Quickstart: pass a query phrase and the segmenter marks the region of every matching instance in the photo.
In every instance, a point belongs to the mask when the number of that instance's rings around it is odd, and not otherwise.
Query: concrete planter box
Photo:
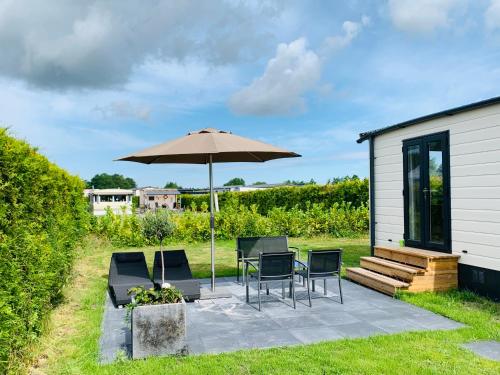
[[[186,333],[186,304],[183,299],[182,302],[174,304],[150,305],[138,306],[133,309],[131,322],[132,338],[132,358],[136,359],[151,356],[174,355],[187,354]]]

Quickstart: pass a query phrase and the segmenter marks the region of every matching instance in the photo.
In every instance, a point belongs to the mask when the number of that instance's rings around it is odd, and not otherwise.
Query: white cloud
[[[276,115],[305,111],[305,101],[302,94],[316,86],[321,74],[321,61],[318,55],[307,47],[305,38],[300,38],[288,44],[280,44],[277,49],[276,56],[269,61],[263,75],[255,80],[247,87],[236,93],[230,98],[229,105],[232,110],[239,114],[266,115]]]
[[[371,21],[367,16],[363,16],[360,22],[346,21],[342,24],[343,34],[326,38],[324,42],[320,54],[307,48],[307,40],[303,37],[288,44],[283,43],[278,46],[275,57],[269,60],[263,75],[255,79],[251,84],[232,95],[229,101],[229,106],[232,111],[238,114],[263,116],[268,115],[284,115],[305,112],[306,104],[304,96],[308,91],[315,89],[320,93],[325,93],[331,91],[331,86],[318,86],[324,61],[330,53],[348,46]]]
[[[0,1],[0,44],[2,51],[0,62],[0,75],[22,80],[38,87],[53,89],[82,88],[111,88],[125,84],[131,74],[148,59],[163,61],[183,61],[187,58],[198,58],[214,66],[257,59],[267,53],[274,43],[272,24],[279,16],[282,10],[280,3],[268,2],[254,3],[219,0],[205,1],[186,0],[150,2],[146,5],[131,0],[91,1],[74,1],[54,0],[49,2],[13,1]]]
[[[362,29],[370,24],[370,18],[366,16],[362,16],[361,22],[345,21],[342,26],[342,29],[344,33],[343,35],[333,36],[326,38],[325,43],[325,48],[327,52],[331,51],[335,51],[343,48],[347,46],[358,36]]]
[[[499,29],[500,27],[500,0],[491,0],[490,4],[485,13],[485,21],[486,27],[490,30]]]
[[[150,117],[151,112],[151,108],[146,105],[135,105],[126,100],[117,100],[119,101],[114,101],[109,104],[105,106],[100,106],[98,105],[94,107],[94,111],[101,113],[104,119],[115,117],[136,119],[144,121],[148,121]]]
[[[463,1],[457,0],[389,0],[389,11],[393,24],[399,29],[411,33],[426,34],[431,33],[438,28],[447,27],[450,22],[450,14],[451,10]]]

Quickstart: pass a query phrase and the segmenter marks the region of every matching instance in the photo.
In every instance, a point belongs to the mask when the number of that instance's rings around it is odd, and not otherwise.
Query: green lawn
[[[33,349],[38,355],[38,359],[29,370],[35,374],[233,374],[284,374],[293,373],[318,374],[500,374],[500,363],[483,359],[460,347],[461,343],[478,339],[500,339],[500,305],[468,293],[456,292],[442,293],[404,294],[399,297],[409,302],[467,324],[466,328],[457,330],[399,334],[361,339],[342,340],[295,347],[244,351],[228,354],[162,358],[134,361],[123,359],[111,365],[101,366],[97,365],[99,333],[107,282],[107,271],[110,253],[117,250],[97,240],[91,240],[83,248],[76,266],[76,274],[71,286],[66,291],[66,300],[53,314],[39,346]],[[360,256],[369,254],[367,239],[353,240],[315,238],[311,239],[292,239],[289,245],[300,246],[303,252],[310,248],[341,247],[345,249],[344,260],[346,265],[357,265]],[[209,244],[194,244],[181,247],[186,248],[195,276],[209,277]],[[234,241],[219,241],[217,245],[217,275],[232,275],[235,269]],[[155,248],[139,249],[145,252],[150,265]],[[169,246],[177,249],[182,246]]]

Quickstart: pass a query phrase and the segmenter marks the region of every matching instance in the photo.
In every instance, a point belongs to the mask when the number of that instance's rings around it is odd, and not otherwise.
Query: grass
[[[348,339],[294,347],[243,351],[227,354],[184,357],[169,357],[135,361],[128,360],[124,357],[110,365],[101,366],[97,364],[99,335],[107,280],[107,270],[110,254],[114,249],[106,243],[91,239],[83,248],[76,266],[76,274],[71,286],[66,289],[66,301],[54,311],[45,335],[35,350],[38,354],[37,360],[28,371],[34,374],[149,374],[155,373],[184,374],[278,374],[282,373],[341,374],[500,374],[500,363],[483,359],[460,347],[461,343],[481,339],[500,339],[500,308],[498,304],[469,293],[454,291],[446,293],[400,294],[399,298],[466,324],[465,328],[449,331],[418,332],[374,337],[363,339]],[[307,248],[342,247],[345,251],[345,265],[358,265],[360,256],[368,254],[369,248],[365,239],[351,240],[324,238],[292,239],[290,245],[299,246],[305,254]],[[195,276],[200,277],[209,277],[209,244],[185,245]],[[219,241],[217,245],[217,275],[232,275],[235,269],[234,241]],[[155,248],[144,248],[150,265]]]

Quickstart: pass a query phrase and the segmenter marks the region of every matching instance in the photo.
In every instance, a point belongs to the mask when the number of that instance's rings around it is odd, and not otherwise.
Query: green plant
[[[132,209],[135,210],[139,208],[140,201],[138,196],[132,196]]]
[[[179,290],[174,287],[169,287],[158,289],[151,288],[147,289],[143,287],[140,286],[132,288],[128,291],[128,294],[133,295],[133,302],[132,302],[126,306],[130,310],[138,306],[149,305],[167,304],[171,304],[178,303],[182,301],[182,294]]]
[[[151,211],[147,212],[142,221],[142,232],[146,238],[155,238],[159,241],[160,245],[160,251],[162,271],[162,283],[161,288],[164,288],[165,280],[164,282],[165,272],[164,257],[163,253],[162,248],[163,241],[173,233],[175,226],[171,218],[170,211],[166,210],[157,210],[153,212]]]
[[[287,186],[268,189],[242,192],[226,192],[218,194],[219,206],[222,212],[228,205],[233,205],[234,200],[239,205],[249,208],[253,205],[255,205],[259,214],[266,215],[275,208],[282,208],[288,211],[295,207],[304,211],[312,204],[322,204],[327,208],[333,207],[335,203],[340,204],[349,202],[356,208],[368,204],[368,179],[360,179],[356,177],[349,178],[348,177],[337,180],[339,181],[325,185],[318,185],[310,184],[302,186]],[[209,194],[195,195],[187,195],[182,195],[183,206],[192,210],[200,210],[203,202],[208,208],[209,198]]]
[[[6,130],[0,128],[0,327],[0,374],[9,371],[15,372],[27,352],[26,347],[34,342],[42,332],[45,320],[50,310],[62,300],[62,289],[68,279],[76,253],[75,249],[89,228],[90,218],[88,211],[88,203],[83,194],[84,185],[82,180],[68,173],[50,162],[27,143],[9,136]]]

